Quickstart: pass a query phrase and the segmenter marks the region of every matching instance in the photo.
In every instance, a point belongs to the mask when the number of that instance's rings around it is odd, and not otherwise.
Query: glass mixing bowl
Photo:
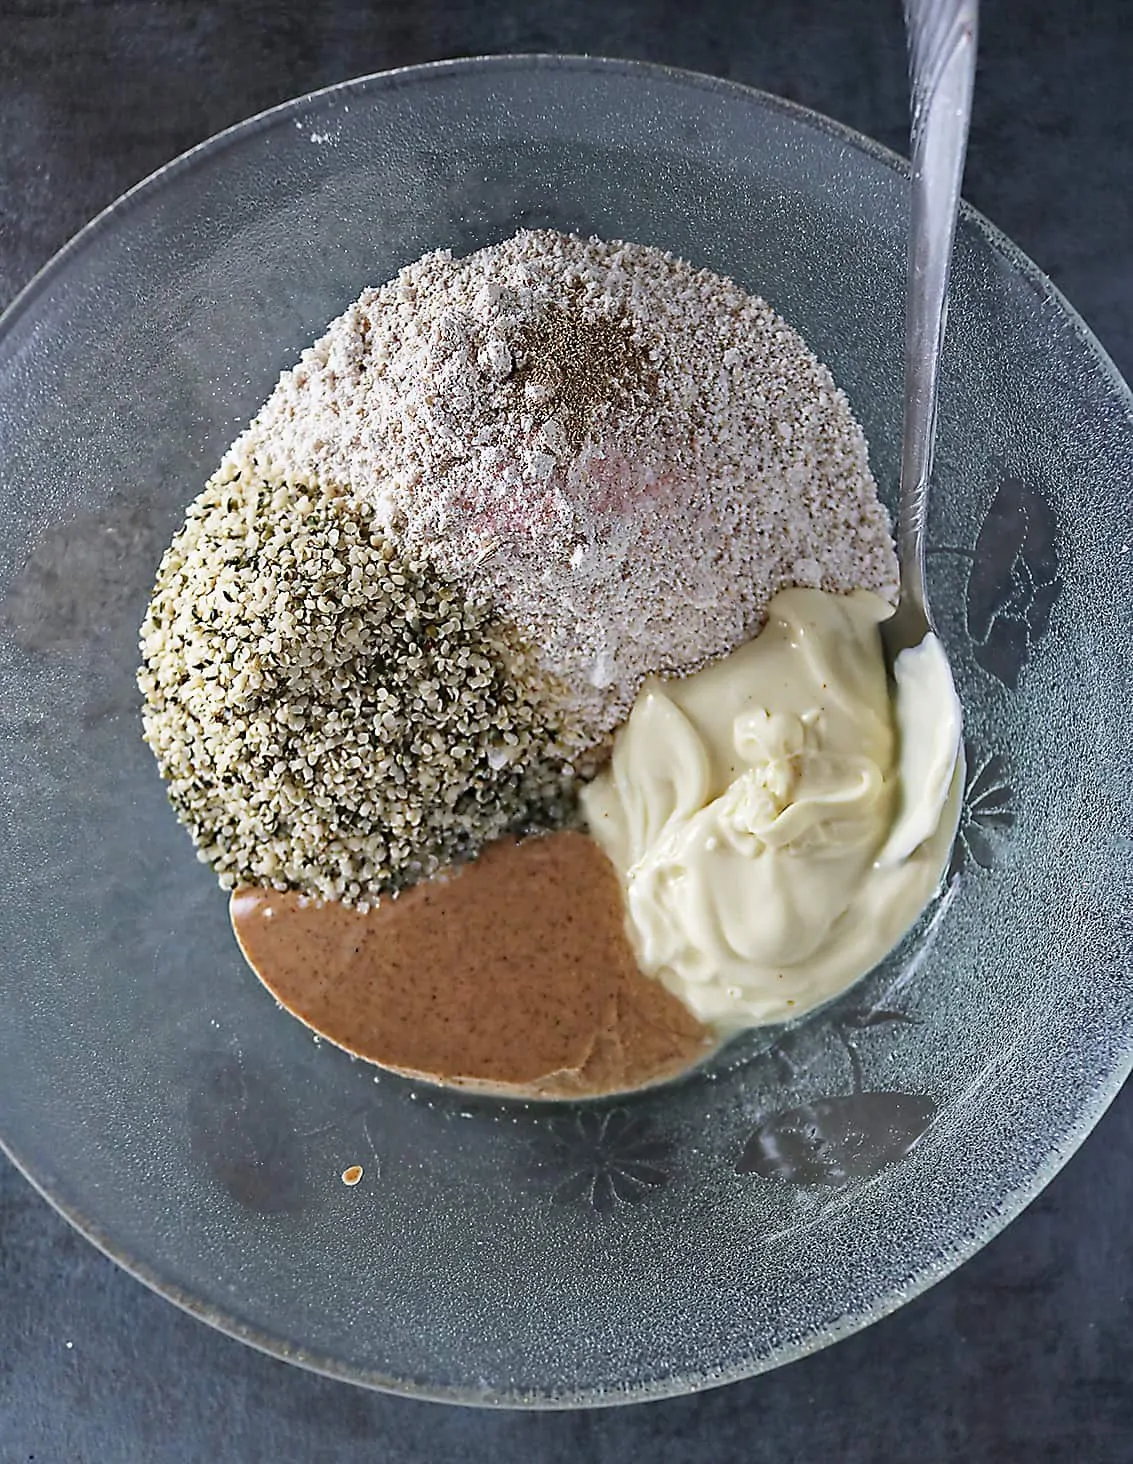
[[[46,1196],[110,1256],[194,1314],[279,1356],[365,1384],[448,1400],[538,1406],[617,1402],[683,1392],[748,1375],[818,1348],[877,1318],[947,1273],[1005,1224],[1065,1162],[1126,1076],[1132,1051],[1133,631],[1133,402],[1102,350],[1046,279],[991,227],[968,211],[959,232],[943,385],[929,564],[932,591],[966,711],[969,773],[960,837],[947,889],[885,965],[811,1020],[743,1037],[709,1069],[641,1097],[578,1106],[489,1101],[402,1082],[321,1043],[275,1005],[236,953],[222,895],[175,822],[139,730],[135,638],[159,555],[190,499],[287,364],[360,291],[430,249],[472,250],[528,224],[644,241],[731,275],[772,302],[832,367],[869,434],[878,480],[892,503],[897,476],[907,172],[898,159],[817,115],[718,80],[626,63],[544,57],[455,62],[377,76],[298,100],[223,134],[165,168],[96,220],[33,281],[0,326],[0,879],[0,1125],[6,1150]]]

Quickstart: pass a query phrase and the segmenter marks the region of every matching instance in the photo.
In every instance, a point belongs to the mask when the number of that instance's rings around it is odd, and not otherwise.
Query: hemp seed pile
[[[508,626],[449,587],[426,565],[401,558],[389,542],[372,532],[368,513],[339,498],[313,496],[300,485],[268,484],[252,461],[240,468],[231,457],[200,496],[163,560],[142,633],[145,732],[179,815],[224,886],[267,884],[358,904],[427,877],[506,833],[564,826],[573,812],[572,770],[553,737],[540,686]]]
[[[433,253],[359,298],[299,360],[225,457],[164,558],[142,634],[144,727],[179,815],[224,885],[271,885],[363,905],[474,854],[504,833],[564,827],[575,819],[576,785],[596,764],[647,674],[687,674],[757,634],[774,593],[793,584],[843,592],[862,587],[896,598],[897,561],[860,430],[829,372],[767,304],[720,277],[645,246],[529,231],[463,259]]]

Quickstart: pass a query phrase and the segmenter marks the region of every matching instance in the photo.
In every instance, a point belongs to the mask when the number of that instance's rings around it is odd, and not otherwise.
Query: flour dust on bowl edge
[[[1126,1077],[1133,1048],[1133,732],[1124,705],[1132,676],[1133,400],[1084,326],[1032,265],[970,211],[960,225],[943,381],[928,577],[966,714],[968,775],[958,843],[947,887],[884,965],[807,1021],[742,1037],[708,1068],[666,1088],[593,1105],[523,1105],[410,1085],[318,1042],[265,995],[231,942],[222,895],[175,824],[139,733],[135,639],[159,554],[221,452],[300,351],[358,292],[434,247],[466,252],[530,225],[641,240],[737,278],[799,329],[849,394],[890,506],[896,490],[907,172],[895,157],[815,115],[725,82],[626,62],[515,57],[440,64],[351,82],[260,116],[179,159],[101,216],[31,283],[0,327],[0,767],[4,821],[2,1135],[5,1149],[59,1210],[126,1268],[198,1316],[277,1355],[359,1383],[450,1401],[543,1407],[612,1403],[678,1394],[775,1367],[863,1326],[946,1274],[1005,1224],[1065,1162]]]

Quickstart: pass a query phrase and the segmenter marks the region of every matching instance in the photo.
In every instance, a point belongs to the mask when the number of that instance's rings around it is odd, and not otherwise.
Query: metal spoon
[[[897,540],[900,565],[900,595],[897,613],[885,625],[885,640],[891,661],[904,647],[917,645],[932,628],[925,581],[926,506],[933,458],[938,380],[954,236],[969,125],[976,56],[978,0],[905,0],[904,11],[909,44],[913,186],[907,277],[903,431]]]
[[[902,691],[918,714],[916,736],[905,734],[900,751],[902,803],[878,863],[902,862],[932,831],[953,779],[959,753],[961,716],[947,660],[934,632],[925,579],[926,506],[933,459],[939,367],[945,324],[949,277],[975,74],[978,0],[904,0],[910,60],[913,185],[907,276],[903,430],[897,538],[900,573],[898,610],[881,627],[886,658],[897,689],[898,723],[902,721]]]

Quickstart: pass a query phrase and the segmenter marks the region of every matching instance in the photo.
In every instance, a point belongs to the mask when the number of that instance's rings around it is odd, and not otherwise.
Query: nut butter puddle
[[[231,895],[231,921],[243,953],[262,981],[286,1009],[338,1047],[405,1075],[503,1095],[551,1098],[596,1096],[634,1089],[673,1077],[714,1051],[720,1039],[659,982],[642,974],[624,929],[624,899],[613,867],[597,844],[581,833],[564,831],[490,846],[476,859],[362,912],[345,905],[257,887],[241,887]]]

